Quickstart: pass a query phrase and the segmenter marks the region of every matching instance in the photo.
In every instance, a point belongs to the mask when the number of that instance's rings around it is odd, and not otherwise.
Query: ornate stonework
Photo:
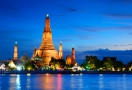
[[[35,57],[38,53],[39,57],[41,57],[45,65],[49,65],[49,63],[51,59],[51,57],[53,57],[57,59],[59,58],[58,53],[58,52],[54,47],[52,39],[52,34],[50,26],[50,20],[48,15],[47,14],[46,19],[45,26],[42,38],[42,42],[39,48],[34,51],[34,53],[33,57]]]
[[[68,53],[68,56],[66,58],[66,64],[68,64],[68,65],[72,64],[70,55]]]
[[[62,44],[60,42],[59,51],[59,59],[63,59],[63,53]]]
[[[72,60],[71,58],[72,62],[71,62],[73,65],[76,64],[75,55],[75,50],[73,46],[72,51]]]
[[[17,42],[15,42],[14,51],[13,60],[18,60],[18,49]]]

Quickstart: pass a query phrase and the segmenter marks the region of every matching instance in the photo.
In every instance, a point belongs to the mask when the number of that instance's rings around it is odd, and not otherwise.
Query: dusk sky
[[[105,56],[116,56],[118,60],[122,60],[125,63],[132,60],[132,0],[0,0],[0,48],[0,60],[8,60],[8,58],[13,58],[14,45],[17,40],[18,44],[19,54],[19,59],[25,52],[31,57],[33,53],[33,50],[36,45],[37,49],[40,45],[42,40],[42,35],[44,27],[46,15],[48,12],[50,19],[52,34],[53,42],[56,49],[58,50],[60,42],[62,40],[64,55],[64,59],[68,54],[71,54],[71,49],[74,44],[75,49],[76,57],[78,63],[82,63],[85,59],[85,55],[96,55],[100,59]]]

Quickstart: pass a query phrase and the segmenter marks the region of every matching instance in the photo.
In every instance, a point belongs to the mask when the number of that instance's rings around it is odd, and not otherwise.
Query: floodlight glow
[[[22,69],[18,66],[17,65],[17,70],[20,71]]]

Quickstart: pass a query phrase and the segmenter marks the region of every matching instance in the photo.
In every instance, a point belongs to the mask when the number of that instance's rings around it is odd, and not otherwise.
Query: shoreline
[[[49,70],[45,70],[43,71],[0,71],[0,74],[29,74],[27,73],[34,74],[132,74],[132,71],[74,71],[76,72],[72,71],[53,71]]]

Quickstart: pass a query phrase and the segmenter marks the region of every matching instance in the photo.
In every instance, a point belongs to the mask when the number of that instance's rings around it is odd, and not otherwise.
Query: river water
[[[122,74],[87,74],[27,74],[2,74],[4,75],[0,75],[0,90],[132,90],[132,75]]]

